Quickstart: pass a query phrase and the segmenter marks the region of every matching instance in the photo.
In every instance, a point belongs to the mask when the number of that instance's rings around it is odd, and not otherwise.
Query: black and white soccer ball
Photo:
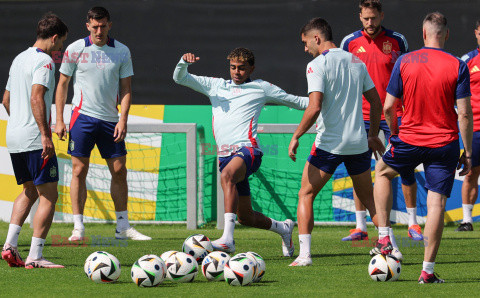
[[[175,282],[184,283],[193,281],[195,277],[198,273],[198,264],[196,260],[190,255],[182,252],[178,252],[173,254],[168,258],[166,262],[167,272],[167,279]]]
[[[209,254],[204,259],[202,263],[202,272],[206,279],[210,281],[224,281],[224,268],[226,264],[230,259],[230,257],[227,253],[219,251],[214,251]]]
[[[401,271],[401,265],[400,261],[393,256],[389,255],[384,255],[380,254],[373,257],[370,262],[368,268],[368,272],[371,278],[376,281],[395,281],[399,278]]]
[[[224,276],[225,280],[229,285],[236,286],[245,286],[250,285],[253,281],[256,269],[256,265],[251,257],[247,257],[245,253],[241,253],[236,255],[229,260],[225,266],[224,271]]]
[[[196,234],[188,237],[184,242],[182,247],[182,251],[193,256],[198,263],[201,263],[206,256],[213,251],[213,247],[209,238],[202,234]]]
[[[164,261],[159,257],[155,255],[149,255],[143,256],[137,260],[134,264],[131,269],[131,277],[133,281],[137,286],[142,287],[153,287],[157,286],[164,281],[166,273],[166,266]]]
[[[108,283],[115,282],[119,277],[121,273],[121,268],[120,263],[116,257],[111,254],[107,252],[100,251],[96,251],[89,256],[86,261],[84,267],[85,272],[89,278],[93,281],[97,283]]]

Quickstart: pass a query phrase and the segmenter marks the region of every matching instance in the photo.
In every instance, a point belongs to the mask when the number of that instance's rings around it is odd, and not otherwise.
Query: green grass
[[[419,285],[417,281],[422,267],[423,247],[400,247],[405,259],[402,265],[402,272],[398,281],[390,283],[373,282],[368,275],[367,270],[369,259],[368,253],[369,247],[352,247],[351,243],[339,241],[348,231],[348,227],[315,227],[312,238],[313,267],[293,268],[287,266],[294,259],[281,257],[281,241],[279,236],[271,232],[251,228],[237,227],[235,234],[237,252],[254,251],[264,257],[266,264],[266,274],[261,282],[247,287],[233,287],[223,282],[207,282],[200,272],[192,284],[178,284],[166,281],[156,288],[138,288],[130,279],[130,266],[141,256],[147,254],[160,254],[168,250],[180,250],[184,239],[195,232],[186,230],[185,225],[153,225],[137,226],[138,230],[153,237],[153,241],[143,242],[128,241],[128,247],[57,247],[45,246],[44,255],[50,260],[65,265],[66,269],[37,269],[9,268],[5,261],[0,261],[0,296],[82,296],[89,295],[97,297],[152,295],[175,297],[195,296],[202,297],[249,297],[253,296],[270,297],[274,295],[278,297],[347,296],[460,296],[471,296],[478,295],[480,288],[480,223],[475,223],[474,232],[454,233],[455,226],[446,226],[435,269],[446,282],[445,284]],[[95,250],[104,250],[116,255],[122,265],[122,273],[119,281],[113,284],[95,284],[86,277],[83,271],[84,259]],[[86,236],[99,235],[113,238],[115,226],[104,224],[87,224]],[[19,240],[19,250],[24,259],[28,254],[29,246],[32,230],[26,224]],[[51,243],[52,235],[69,236],[73,226],[64,224],[54,224],[47,239],[47,244]],[[212,224],[205,229],[195,231],[214,239],[222,235]],[[406,226],[395,227],[396,236],[407,237]],[[0,235],[6,236],[8,223],[0,223]],[[298,248],[298,233],[295,228],[294,235],[295,244]],[[370,236],[378,235],[373,228],[369,227]]]

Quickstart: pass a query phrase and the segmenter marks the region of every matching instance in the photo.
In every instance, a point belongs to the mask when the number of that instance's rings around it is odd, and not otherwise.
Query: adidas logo
[[[307,69],[307,74],[309,74],[313,73],[313,70],[310,66],[308,70]]]
[[[357,53],[365,53],[366,51],[363,47],[362,45],[357,51]]]
[[[51,63],[48,64],[43,66],[43,67],[48,69],[51,70],[53,69]]]
[[[480,69],[476,64],[470,71],[471,74],[476,72],[480,71]]]

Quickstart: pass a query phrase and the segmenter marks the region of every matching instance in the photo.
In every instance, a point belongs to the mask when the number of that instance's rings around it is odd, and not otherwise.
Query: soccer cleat
[[[27,259],[25,263],[25,267],[26,269],[41,268],[64,268],[64,266],[56,264],[53,264],[55,263],[49,261],[42,257],[42,258],[35,260],[30,257],[27,257]]]
[[[415,241],[420,241],[424,239],[422,234],[421,227],[417,224],[418,225],[413,225],[408,228],[408,237]]]
[[[391,256],[395,257],[397,260],[402,261],[403,261],[403,255],[399,250],[398,248],[393,248],[392,253],[391,251]]]
[[[461,225],[454,231],[462,232],[460,231],[473,231],[473,225],[471,223],[465,222],[463,223],[459,224]]]
[[[284,225],[288,228],[288,232],[284,234],[281,235],[282,239],[282,246],[283,256],[289,257],[293,256],[294,252],[294,246],[292,238],[292,234],[294,227],[294,223],[291,219],[287,219],[284,223]]]
[[[234,253],[235,251],[235,242],[233,239],[232,243],[225,243],[222,239],[218,239],[216,240],[211,242],[213,249],[218,251],[222,251],[228,253]]]
[[[73,241],[81,241],[85,240],[85,230],[83,229],[75,229],[72,231],[72,235],[67,239],[72,242]]]
[[[439,277],[438,274],[434,273],[433,274],[429,274],[426,272],[422,270],[421,274],[418,281],[419,284],[434,283],[443,283],[446,281],[437,277]]]
[[[23,267],[26,265],[25,264],[20,255],[18,251],[17,247],[14,247],[7,243],[5,243],[2,250],[1,254],[2,258],[3,259],[7,262],[10,267]]]
[[[311,255],[309,254],[305,257],[298,256],[289,266],[295,267],[296,266],[308,266],[312,265],[312,262]]]
[[[376,245],[370,252],[370,254],[372,257],[379,254],[387,255],[392,253],[393,249],[393,247],[390,241],[390,237],[388,236],[378,240]]]
[[[355,228],[357,229],[352,229],[348,232],[350,232],[350,235],[346,237],[342,238],[342,241],[355,241],[368,240],[368,233],[365,231],[360,230],[362,229]]]
[[[115,234],[115,238],[118,239],[124,240],[129,239],[133,240],[142,241],[152,240],[152,238],[141,233],[136,230],[135,228],[131,227],[126,230],[119,232],[116,230]]]

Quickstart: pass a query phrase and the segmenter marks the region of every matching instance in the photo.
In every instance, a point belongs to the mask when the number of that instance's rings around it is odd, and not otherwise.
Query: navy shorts
[[[248,181],[248,177],[252,174],[256,172],[259,168],[261,164],[263,153],[256,148],[248,147],[241,147],[238,151],[231,155],[227,157],[219,157],[219,169],[221,173],[229,162],[235,157],[239,157],[243,159],[245,163],[246,167],[246,174],[244,180],[236,184],[236,186],[239,196],[250,196],[250,186]]]
[[[32,180],[35,185],[41,185],[47,183],[59,181],[58,164],[56,155],[46,160],[41,157],[42,149],[18,153],[10,153],[14,172],[18,186]]]
[[[360,174],[366,171],[371,169],[371,152],[369,151],[360,154],[350,155],[341,155],[333,154],[315,147],[315,142],[310,155],[307,160],[313,165],[319,169],[329,174],[333,174],[338,166],[343,162],[347,171],[350,176]]]
[[[425,188],[432,191],[445,195],[449,197],[453,186],[456,168],[458,163],[460,151],[458,139],[442,147],[436,148],[421,147],[408,144],[402,141],[396,134],[390,137],[390,142],[383,157],[383,161],[401,175],[411,173],[418,165],[423,163],[425,174]]]
[[[127,153],[124,140],[118,143],[114,143],[114,130],[117,123],[115,122],[108,122],[73,111],[70,126],[68,154],[78,157],[90,157],[91,152],[96,144],[101,155],[105,159],[120,157],[126,155]]]
[[[475,131],[474,133],[473,131],[472,146],[472,158],[471,160],[472,164],[472,168],[475,167],[480,166],[480,131]]]

